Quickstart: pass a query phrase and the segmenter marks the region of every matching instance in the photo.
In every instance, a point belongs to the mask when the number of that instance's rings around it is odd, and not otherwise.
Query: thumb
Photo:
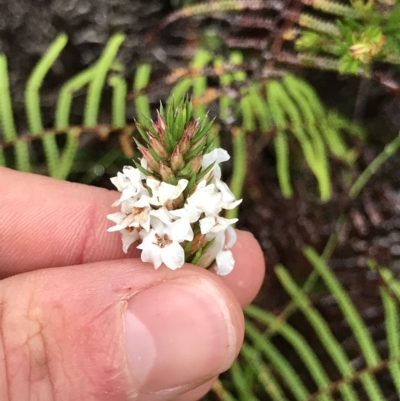
[[[173,399],[198,387],[229,367],[238,353],[243,337],[243,316],[238,302],[218,277],[203,269],[187,266],[177,271],[171,271],[162,267],[157,271],[137,260],[118,260],[85,265],[39,270],[11,277],[0,282],[0,399],[9,401],[30,400],[52,401],[71,400],[100,401],[106,400],[119,401],[129,400],[160,401]]]

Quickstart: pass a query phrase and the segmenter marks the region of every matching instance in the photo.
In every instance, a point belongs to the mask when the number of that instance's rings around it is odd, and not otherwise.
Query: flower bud
[[[168,156],[168,154],[166,150],[162,144],[149,132],[148,133],[150,144],[150,145],[161,158],[166,159]]]
[[[161,162],[159,165],[159,172],[163,180],[164,181],[170,184],[175,185],[176,185],[177,181],[177,180],[172,171],[168,166]]]
[[[153,121],[152,124],[152,126],[159,135],[161,141],[164,145],[165,141],[165,134],[166,126],[165,122],[163,118],[160,114],[158,110],[157,111],[157,121]]]
[[[183,157],[181,152],[180,151],[178,146],[176,146],[171,156],[171,167],[174,172],[177,172],[182,169],[185,165]]]
[[[178,172],[178,176],[181,177],[189,177],[198,173],[202,165],[202,156],[203,155],[199,154],[191,160]]]
[[[190,146],[190,142],[191,140],[194,136],[195,135],[199,125],[200,120],[197,117],[197,119],[190,122],[184,132],[182,136],[182,138],[178,145],[179,148],[182,153],[183,154],[184,154],[189,150]]]
[[[159,173],[159,163],[156,162],[156,161],[151,154],[148,149],[141,145],[139,147],[138,145],[138,150],[142,153],[143,157],[146,161],[148,165],[148,169],[153,170],[151,171]]]

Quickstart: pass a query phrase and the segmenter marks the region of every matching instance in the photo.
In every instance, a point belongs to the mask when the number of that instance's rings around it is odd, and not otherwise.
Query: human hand
[[[0,317],[0,401],[56,401],[71,400],[94,401],[160,401],[169,400],[186,401],[198,399],[209,390],[216,376],[229,367],[238,354],[243,338],[243,316],[241,308],[250,302],[259,290],[264,273],[264,263],[261,250],[251,234],[238,231],[238,240],[232,250],[236,261],[235,269],[228,276],[220,277],[204,269],[191,265],[172,271],[162,266],[156,271],[152,265],[141,262],[133,246],[127,256],[121,251],[120,235],[105,232],[110,223],[105,216],[113,211],[110,205],[119,197],[116,192],[14,171],[0,167]]]

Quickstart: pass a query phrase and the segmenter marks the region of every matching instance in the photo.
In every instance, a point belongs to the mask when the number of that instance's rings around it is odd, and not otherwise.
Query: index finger
[[[3,190],[0,196],[0,279],[20,273],[45,268],[67,266],[109,260],[139,257],[139,251],[132,245],[127,254],[123,254],[120,233],[109,233],[106,229],[112,225],[105,215],[117,211],[110,205],[120,196],[117,192],[85,185],[58,180],[38,175],[20,172],[0,167],[0,186]],[[238,231],[238,240],[232,249],[236,263],[234,271],[226,277],[221,277],[235,293],[240,294],[240,299],[243,305],[248,303],[259,289],[264,273],[264,263],[261,250],[256,240],[251,235]]]
[[[117,192],[70,182],[61,181],[38,175],[20,172],[0,167],[0,186],[3,190],[0,197],[0,273],[2,277],[43,268],[65,266],[114,259],[131,258],[139,255],[139,251],[132,246],[127,254],[123,254],[120,236],[111,234],[106,231],[111,224],[106,215],[115,211],[110,205],[119,197]]]

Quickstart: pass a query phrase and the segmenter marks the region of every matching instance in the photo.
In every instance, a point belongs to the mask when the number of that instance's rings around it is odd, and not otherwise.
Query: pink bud
[[[148,149],[141,145],[137,147],[139,148],[138,149],[142,154],[148,165],[148,169],[150,169],[154,172],[159,172],[159,163],[156,162],[156,161],[151,154]]]
[[[182,169],[184,166],[185,165],[183,157],[181,152],[180,151],[178,146],[176,146],[171,156],[171,167],[174,172],[176,172]]]
[[[168,183],[172,183],[176,180],[174,175],[172,171],[168,166],[161,162],[159,165],[159,172],[163,180],[164,181]]]
[[[192,173],[195,174],[197,174],[201,168],[202,164],[203,155],[201,153],[199,154],[191,160],[190,164],[192,169]]]
[[[163,118],[160,114],[158,110],[157,111],[157,121],[153,121],[152,124],[152,125],[155,130],[159,135],[162,142],[163,143],[165,143],[165,134],[166,126],[165,122]]]
[[[160,142],[149,132],[148,133],[150,144],[150,145],[161,158],[167,158],[168,156],[168,154],[166,150]]]

